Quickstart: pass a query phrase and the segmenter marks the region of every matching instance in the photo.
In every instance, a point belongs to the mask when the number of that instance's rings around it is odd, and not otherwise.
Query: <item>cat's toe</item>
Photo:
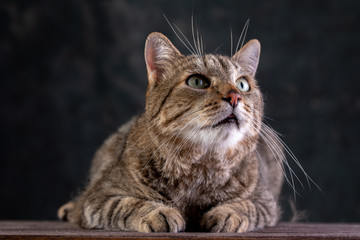
[[[74,207],[74,202],[70,201],[72,202],[69,202],[60,207],[60,209],[59,209],[57,214],[59,219],[63,221],[68,221],[69,219],[69,213]]]
[[[203,218],[201,223],[202,227],[205,231],[214,232],[225,232],[232,233],[236,232],[238,233],[247,231],[249,226],[249,221],[247,217],[239,214],[233,210],[229,208],[224,208],[218,207],[205,214]]]
[[[143,219],[140,224],[140,231],[143,232],[179,232],[185,230],[185,222],[179,211],[173,208],[167,207],[159,207],[146,215]]]

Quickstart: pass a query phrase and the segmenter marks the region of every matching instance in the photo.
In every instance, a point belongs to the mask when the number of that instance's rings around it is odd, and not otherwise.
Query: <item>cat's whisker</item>
[[[194,127],[184,135],[182,140],[181,141],[178,145],[176,149],[177,149],[181,150],[186,143],[191,142],[190,139],[192,138],[188,137],[194,132],[197,132],[199,128],[200,129],[201,129],[201,125],[198,125]]]
[[[205,121],[200,124],[196,126],[189,131],[184,136],[181,142],[178,144],[177,151],[180,151],[184,146],[186,144],[193,141],[190,140],[193,139],[194,136],[191,135],[195,135],[196,136],[199,131],[207,122],[208,121]],[[177,152],[173,153],[176,154],[176,153]],[[194,144],[193,142],[192,144]]]
[[[276,120],[267,116],[263,113],[253,108],[251,110],[255,113],[260,116],[262,116],[262,118],[273,121],[277,121]],[[278,132],[275,130],[274,130],[278,135],[282,136],[282,134]]]
[[[169,129],[173,129],[169,126],[165,127],[161,127],[160,129],[162,130],[158,134],[154,136],[156,137],[152,137],[151,136],[152,140],[145,148],[144,147],[140,153],[144,152],[150,146],[157,140],[160,135],[169,131]],[[187,117],[191,116],[201,111],[203,109],[200,109],[193,111],[180,117],[178,120],[182,120],[186,118]],[[147,133],[151,133],[152,131],[150,130],[158,124],[158,121],[154,121],[154,122],[150,124],[150,126],[146,129],[148,130]],[[141,135],[136,142],[137,143],[140,141],[143,136],[144,135]]]
[[[241,40],[242,40],[242,43],[240,48],[240,50],[243,45],[246,35],[249,24],[250,19],[248,19],[245,24],[243,28],[239,38],[236,46],[235,53],[237,53],[238,52]],[[243,41],[242,39],[243,37]]]
[[[271,136],[275,134],[272,132],[267,131],[262,128],[260,124],[251,119],[251,116],[248,116],[249,119],[255,126],[260,127],[260,131],[255,128],[254,128],[259,134],[267,145],[268,145],[270,150],[279,164],[281,164],[278,162],[283,162],[287,167],[290,175],[290,179],[288,179],[287,175],[284,169],[281,167],[283,173],[286,180],[294,192],[294,197],[296,200],[296,194],[300,195],[299,194],[296,190],[293,176],[296,176],[295,177],[301,185],[303,188],[303,184],[295,173],[290,166],[285,156],[281,150],[281,148],[279,144],[281,145],[281,142],[275,141],[273,137]]]
[[[264,136],[265,137],[262,136],[265,142],[270,141],[273,146],[274,145],[281,149],[280,145],[281,146],[296,164],[300,169],[303,173],[308,183],[310,190],[311,188],[310,182],[314,184],[320,191],[322,191],[320,187],[313,181],[305,171],[298,160],[286,144],[280,139],[276,133],[276,131],[269,127],[265,124],[261,122],[260,123],[255,123],[255,124],[261,125],[262,132]],[[281,153],[283,161],[288,168],[290,175],[291,180],[293,174],[297,180],[304,189],[304,186],[298,177],[292,169],[289,164],[283,153]],[[294,196],[295,200],[296,198],[295,192],[299,195],[293,187],[294,192]],[[271,145],[270,149],[274,149],[274,147],[272,146]],[[287,178],[286,174],[284,177]]]
[[[201,35],[200,38],[201,42],[200,40],[201,44],[201,55],[204,55],[204,51],[203,38]]]
[[[303,168],[300,164],[296,157],[288,147],[277,135],[274,130],[266,125],[267,124],[261,123],[262,128],[266,131],[272,134],[269,134],[271,138],[278,142],[285,150],[288,154],[294,161],[299,167],[303,172],[306,178],[308,178],[308,176],[304,169]],[[307,179],[308,181],[310,180],[308,179]]]
[[[281,139],[275,134],[274,135],[275,139],[280,142],[280,143],[284,148],[284,149],[293,160],[296,164],[301,170],[305,176],[309,187],[311,190],[311,186],[310,182],[313,183],[321,192],[321,189],[315,182],[306,172],[294,154],[284,141]],[[270,129],[269,127],[264,124],[263,124],[266,129]]]
[[[240,49],[243,47],[246,37],[249,25],[250,19],[251,18],[248,18],[246,26],[246,28],[243,39],[241,44]]]
[[[200,30],[196,29],[196,33],[197,43],[197,48],[199,49],[197,49],[200,54],[198,55],[201,55],[200,42],[199,31]]]
[[[231,45],[230,43],[231,49],[230,56],[233,56],[233,36],[232,27],[230,30],[230,41]]]
[[[293,187],[293,186],[290,181],[287,177],[287,175],[284,167],[283,164],[281,164],[283,160],[282,158],[279,158],[279,156],[276,157],[277,154],[274,151],[270,146],[270,150],[275,158],[275,159],[277,162],[277,163],[281,170],[285,178],[291,187]],[[264,140],[266,145],[269,146],[269,143]]]
[[[172,162],[174,158],[175,159],[179,159],[178,153],[182,150],[184,146],[190,142],[191,142],[189,138],[188,140],[189,135],[193,132],[197,132],[197,130],[201,128],[201,124],[200,126],[196,126],[185,134],[183,137],[183,138],[180,143],[178,143],[176,147],[172,146],[171,146],[173,150],[168,154],[168,158],[164,161],[171,161],[171,163],[167,163],[174,166],[175,164],[179,164],[178,162],[176,163]],[[175,137],[177,138],[179,134],[181,134],[184,130],[183,128],[179,130],[177,136]],[[164,172],[162,172],[160,178],[163,179],[164,177]],[[163,169],[166,162],[164,162],[162,166]],[[159,185],[160,183],[162,181],[159,181]],[[175,142],[176,139],[174,141]]]
[[[191,17],[191,21],[192,35],[193,40],[195,48],[196,50],[198,48],[196,43],[194,29],[194,23],[193,14]]]
[[[165,15],[164,13],[163,15],[164,17],[171,28],[175,34],[182,43],[188,50],[191,54],[196,55],[197,55],[193,49],[192,51],[192,47],[190,43],[190,48],[179,35],[176,31],[175,29]]]
[[[198,51],[197,52],[196,47],[196,45],[194,50],[194,48],[187,38],[184,34],[177,26],[177,25],[174,24],[174,25],[176,28],[180,33],[188,44],[188,46],[194,51],[192,52],[196,52],[199,56],[200,55]]]
[[[216,53],[219,49],[219,48],[223,46],[223,44],[220,44],[213,52],[213,54],[217,54]]]
[[[274,156],[279,165],[280,165],[285,178],[294,191],[295,192],[296,192],[295,185],[293,177],[293,171],[287,161],[285,157],[277,145],[277,143],[275,143],[269,139],[269,138],[267,135],[260,131],[259,134],[268,146],[270,150]],[[286,173],[286,170],[282,166],[281,162],[285,163],[285,164],[288,168],[290,176],[290,179],[288,179],[288,177]]]
[[[165,146],[167,145],[169,141],[173,140],[174,143],[176,140],[185,128],[194,121],[196,121],[200,116],[199,114],[198,116],[192,119],[188,122],[180,129],[176,131],[170,136],[167,139],[167,140],[160,144],[156,150],[152,153],[154,157],[154,154],[158,152],[165,144]]]

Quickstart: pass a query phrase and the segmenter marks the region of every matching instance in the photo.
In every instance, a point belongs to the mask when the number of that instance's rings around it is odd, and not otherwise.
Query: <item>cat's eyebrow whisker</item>
[[[214,55],[219,49],[219,48],[223,46],[223,44],[220,44],[213,52]]]
[[[230,39],[231,45],[230,43],[231,47],[230,57],[233,56],[233,38],[232,27],[230,30]]]
[[[199,31],[197,28],[196,31],[197,35],[196,33],[197,43],[198,52],[200,53],[199,56],[200,54],[201,56],[200,42]]]
[[[183,40],[175,30],[174,28],[165,15],[164,13],[163,15],[164,17],[175,34],[178,38],[188,50],[191,54],[196,55],[197,55],[194,50],[191,50],[192,47],[190,43],[190,48]],[[180,32],[182,33],[181,30]]]
[[[192,32],[192,36],[195,48],[196,50],[198,48],[195,40],[194,26],[193,15],[191,17],[191,22]]]
[[[241,44],[240,49],[243,47],[246,37],[249,25],[250,19],[251,18],[248,18],[246,26],[246,28],[243,39]]]
[[[203,38],[201,35],[200,38],[201,42],[200,40],[201,44],[201,55],[204,55],[204,51]]]
[[[242,43],[240,49],[242,48],[244,41],[246,37],[246,35],[248,28],[250,19],[248,19],[245,24],[243,28],[237,43],[235,51],[235,55],[238,52],[241,40],[242,40]]]
[[[194,47],[192,45],[181,30],[177,27],[178,26],[174,24],[175,27],[180,33],[188,44],[188,45],[192,50],[193,55],[195,52],[198,54],[196,55],[200,55],[198,51],[196,51],[196,50],[196,45],[194,50]]]
[[[194,24],[193,15],[191,19],[192,29],[192,34],[195,47],[199,56],[202,56],[203,55],[202,46],[202,38],[201,40],[200,42],[199,32],[199,28],[196,22],[196,36],[195,38],[194,28]]]

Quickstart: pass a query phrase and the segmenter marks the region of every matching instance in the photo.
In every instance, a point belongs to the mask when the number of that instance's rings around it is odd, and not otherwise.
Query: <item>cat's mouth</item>
[[[237,126],[238,126],[238,122],[239,123],[237,118],[234,114],[230,114],[229,116],[215,124],[214,126],[213,124],[213,128],[215,128],[221,125],[234,124]]]

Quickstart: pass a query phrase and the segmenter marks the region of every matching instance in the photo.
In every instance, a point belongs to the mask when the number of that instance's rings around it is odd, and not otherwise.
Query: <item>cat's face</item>
[[[262,118],[263,106],[261,93],[254,78],[260,51],[260,46],[257,40],[252,40],[231,58],[218,55],[195,55],[183,56],[171,43],[166,37],[158,33],[153,33],[148,36],[145,51],[145,57],[147,65],[149,84],[146,97],[146,113],[149,118],[149,126],[156,127],[159,133],[173,138],[181,144],[197,143],[203,146],[226,148],[238,144],[242,141],[254,141]]]

